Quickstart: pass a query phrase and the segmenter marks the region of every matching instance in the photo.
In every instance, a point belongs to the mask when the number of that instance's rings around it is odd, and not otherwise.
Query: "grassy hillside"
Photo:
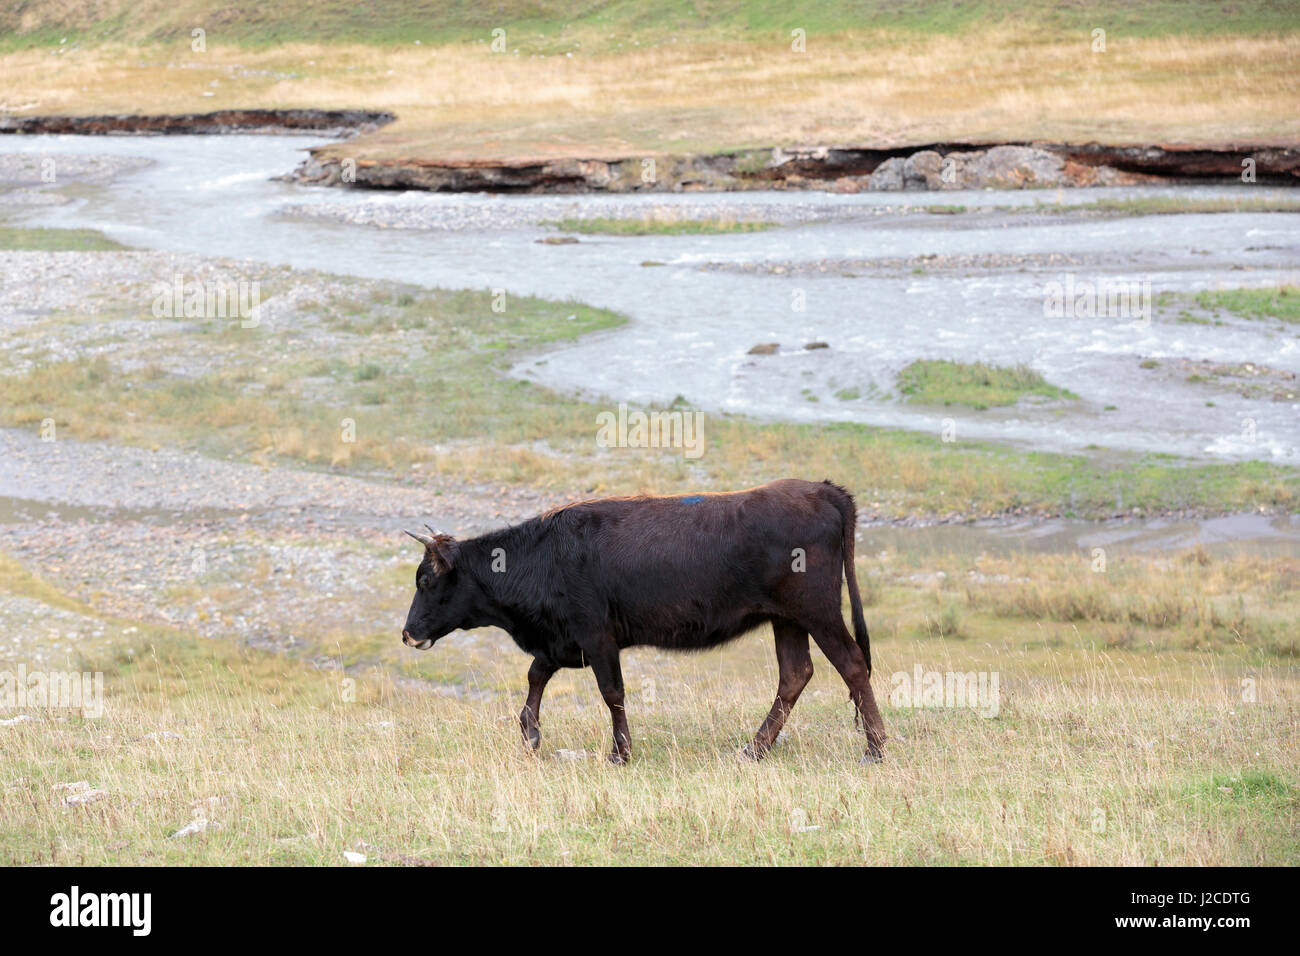
[[[163,42],[188,38],[194,26],[221,33],[227,42],[254,45],[291,41],[389,43],[462,41],[485,37],[494,28],[513,29],[531,50],[568,33],[582,33],[612,41],[611,33],[652,42],[686,42],[788,32],[799,27],[814,35],[867,30],[954,33],[994,24],[1062,34],[1102,27],[1117,35],[1134,36],[1251,34],[1292,31],[1300,24],[1297,4],[1275,0],[1244,0],[1229,5],[1193,0],[1159,0],[1136,5],[1110,0],[1060,4],[1046,0],[975,2],[959,0],[749,0],[743,3],[724,0],[683,0],[594,2],[590,0],[509,0],[492,5],[458,0],[370,0],[287,0],[278,4],[250,5],[211,0],[39,0],[0,9],[0,30],[10,44],[47,43],[55,33],[76,41]]]
[[[909,144],[939,140],[1290,141],[1300,139],[1295,79],[1300,72],[1300,9],[1296,4],[1245,0],[1230,7],[1200,2],[1030,4],[949,2],[775,3],[506,2],[488,5],[435,0],[406,3],[327,0],[237,7],[214,0],[40,0],[0,9],[0,114],[184,112],[244,107],[360,107],[393,110],[399,122],[348,147],[358,160],[646,156],[811,143]],[[1106,30],[1105,51],[1094,49],[1092,30]],[[203,50],[190,48],[194,29],[205,30]],[[792,30],[805,30],[803,49],[792,49]],[[505,30],[503,47],[491,47],[496,29]]]

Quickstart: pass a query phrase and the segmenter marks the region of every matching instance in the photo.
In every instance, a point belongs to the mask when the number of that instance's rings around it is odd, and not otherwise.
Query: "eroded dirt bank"
[[[1201,146],[1161,145],[940,143],[906,148],[843,147],[772,148],[702,155],[645,157],[637,156],[439,160],[419,158],[380,160],[352,157],[335,145],[316,149],[288,178],[302,183],[384,189],[417,189],[445,192],[551,193],[724,191],[754,189],[817,189],[843,192],[911,190],[941,191],[988,188],[1111,186],[1153,182],[1238,182],[1249,167],[1257,183],[1300,185],[1300,147],[1245,145]]]
[[[1159,144],[941,142],[908,146],[832,145],[763,148],[703,154],[582,156],[580,148],[563,155],[474,158],[402,157],[380,160],[351,155],[337,144],[317,148],[285,178],[302,183],[380,189],[416,189],[445,192],[549,193],[721,191],[753,189],[906,190],[942,191],[981,188],[1110,186],[1149,182],[1239,181],[1247,169],[1257,183],[1300,186],[1300,145],[1263,143]],[[373,131],[396,120],[394,113],[372,110],[238,109],[189,114],[0,117],[0,134],[211,134],[310,132],[343,138]]]
[[[128,114],[81,116],[54,115],[22,117],[0,116],[0,134],[73,134],[77,135],[220,134],[243,133],[278,134],[289,132],[306,132],[342,136],[371,131],[392,122],[396,117],[391,112],[367,110],[276,109],[233,109],[201,113],[150,115]]]

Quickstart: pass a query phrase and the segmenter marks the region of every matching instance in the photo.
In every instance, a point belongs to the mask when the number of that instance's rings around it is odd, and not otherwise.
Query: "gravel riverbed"
[[[282,218],[327,221],[389,229],[448,231],[490,231],[541,225],[567,219],[589,220],[598,218],[639,219],[648,216],[689,220],[759,221],[783,226],[857,222],[926,212],[926,205],[854,205],[811,198],[800,202],[762,203],[702,196],[673,197],[671,203],[661,196],[622,197],[584,196],[580,201],[567,197],[498,197],[479,195],[468,197],[418,194],[377,199],[363,193],[349,200],[286,204],[278,213]]]

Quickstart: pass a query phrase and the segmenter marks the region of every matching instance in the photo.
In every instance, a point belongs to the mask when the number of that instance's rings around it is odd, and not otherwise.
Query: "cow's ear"
[[[455,566],[459,550],[458,542],[452,536],[444,534],[437,534],[426,546],[427,553],[433,561],[436,573],[445,574]]]

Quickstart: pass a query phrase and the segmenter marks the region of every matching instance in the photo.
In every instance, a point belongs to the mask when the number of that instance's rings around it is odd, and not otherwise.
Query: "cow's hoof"
[[[767,755],[770,749],[757,747],[752,742],[744,747],[739,753],[737,759],[741,762],[757,762],[763,760]]]
[[[860,765],[877,764],[883,762],[884,758],[883,751],[878,748],[872,747],[866,753],[860,760]]]
[[[622,766],[629,762],[630,758],[630,754],[624,754],[617,751],[613,751],[608,755],[607,759],[610,764]]]
[[[529,753],[533,753],[539,750],[540,746],[540,734],[535,735],[523,737],[524,747]]]

